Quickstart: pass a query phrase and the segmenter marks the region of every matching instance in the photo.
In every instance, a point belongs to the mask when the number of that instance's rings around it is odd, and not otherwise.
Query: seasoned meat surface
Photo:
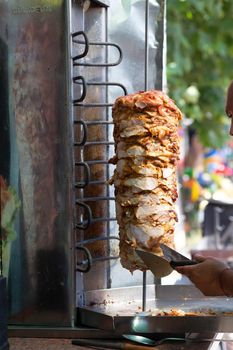
[[[122,266],[132,272],[137,269],[146,270],[147,268],[135,252],[135,248],[140,248],[161,255],[159,244],[164,243],[173,247],[174,233],[174,228],[177,218],[175,207],[175,202],[177,198],[177,184],[176,169],[179,158],[179,142],[178,129],[182,114],[173,101],[162,91],[153,90],[128,95],[116,99],[113,109],[115,156],[109,161],[116,165],[113,177],[109,182],[115,185],[116,208],[116,216],[119,227],[120,241],[120,255]]]

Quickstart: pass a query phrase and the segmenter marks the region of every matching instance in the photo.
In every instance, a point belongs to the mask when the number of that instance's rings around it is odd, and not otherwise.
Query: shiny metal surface
[[[218,338],[205,338],[201,335],[199,335],[199,338],[195,338],[191,337],[188,335],[184,337],[165,337],[158,340],[156,340],[143,336],[128,334],[124,334],[123,337],[136,343],[144,344],[150,346],[157,346],[167,342],[170,344],[171,343],[179,343],[179,341],[181,346],[181,342],[191,345],[192,343],[199,342],[197,343],[205,342],[209,342],[209,343],[225,341],[225,342],[229,342],[232,341],[228,339],[224,339],[220,337]]]
[[[74,154],[76,164],[86,164],[86,168],[89,174],[85,185],[76,186],[75,195],[76,200],[75,221],[75,228],[77,249],[76,254],[77,271],[77,288],[78,298],[77,303],[83,303],[82,296],[83,290],[107,288],[109,276],[109,261],[103,258],[108,256],[109,244],[105,237],[109,237],[110,233],[108,220],[103,219],[107,216],[109,201],[108,188],[106,181],[108,169],[107,163],[109,152],[108,140],[109,126],[108,107],[105,106],[108,86],[103,82],[107,82],[107,58],[108,46],[100,43],[107,43],[107,7],[95,2],[90,2],[90,6],[86,8],[79,1],[74,1],[72,9],[72,33],[82,33],[73,38],[72,55],[74,61],[72,73],[74,77],[81,77],[85,84],[73,84],[73,117],[75,122],[74,137],[76,143]],[[90,251],[93,263],[89,272],[84,274],[79,271],[79,262],[81,258],[79,248],[82,244]],[[75,176],[76,182],[84,183],[85,174],[82,166],[75,166]]]
[[[110,317],[109,310],[105,313],[101,313],[97,308],[96,310],[83,308],[79,310],[79,315],[83,324],[93,327],[111,331],[111,330],[119,334],[123,334],[128,333],[133,334],[144,333],[142,334],[151,333],[171,333],[194,332],[198,333],[207,332],[217,332],[232,333],[232,322],[233,320],[232,316],[146,316],[116,316],[118,313]]]
[[[74,119],[78,121],[75,132],[80,147],[76,147],[75,154],[78,164],[85,163],[89,168],[89,183],[76,191],[76,197],[79,205],[76,214],[76,218],[85,218],[88,226],[85,230],[79,219],[76,233],[77,245],[85,245],[90,251],[93,258],[92,268],[84,275],[77,272],[77,304],[81,306],[84,302],[83,295],[86,290],[90,290],[141,285],[146,279],[146,283],[153,283],[155,277],[149,271],[146,276],[139,271],[135,271],[133,275],[121,266],[120,262],[117,258],[119,251],[118,228],[115,215],[114,187],[108,185],[107,181],[113,174],[114,167],[107,161],[114,155],[113,128],[111,114],[111,106],[115,98],[125,93],[122,88],[114,86],[101,86],[101,82],[116,82],[124,85],[129,93],[148,88],[162,88],[163,84],[162,73],[163,66],[164,22],[164,1],[141,1],[133,2],[131,12],[125,13],[120,0],[115,0],[110,2],[109,8],[97,7],[92,3],[86,8],[82,7],[78,1],[73,1],[72,18],[72,29],[74,33],[84,31],[89,41],[93,43],[83,58],[84,35],[73,47],[72,57],[83,56],[76,60],[73,69],[74,76],[82,76],[86,82],[86,91],[84,100],[75,104],[74,109]],[[109,67],[97,66],[104,62],[111,63],[119,60],[119,52],[113,47],[96,46],[95,42],[107,42],[118,44],[122,51],[122,60],[118,65]],[[73,94],[75,99],[83,95],[81,87],[76,84]],[[86,183],[81,167],[77,168],[77,178],[79,182]],[[137,26],[135,26],[135,18],[137,18]],[[77,261],[81,260],[78,254]],[[91,210],[85,210],[88,206]],[[146,291],[143,299],[145,301]]]
[[[183,255],[171,248],[164,244],[160,244],[160,246],[163,252],[164,257],[168,260],[171,261],[171,260],[178,261],[186,261],[184,260],[190,261],[190,259],[189,259]]]
[[[165,50],[164,52],[165,38],[164,22],[165,0],[146,0],[132,1],[131,10],[123,12],[120,0],[111,1],[109,16],[109,39],[119,44],[123,52],[123,59],[122,64],[118,66],[116,70],[111,70],[110,77],[113,80],[119,80],[124,83],[129,93],[132,93],[139,90],[150,89],[162,89],[164,86],[163,76],[162,72],[165,71],[164,60]]]
[[[162,88],[162,75],[164,32],[164,1],[138,1],[133,4],[132,12],[115,20],[121,1],[92,1],[38,0],[36,5],[30,0],[3,0],[0,4],[0,37],[7,49],[7,77],[4,83],[8,98],[5,110],[8,126],[10,149],[6,173],[7,179],[18,195],[21,205],[14,224],[16,232],[15,239],[8,245],[9,261],[4,261],[8,277],[9,303],[9,323],[16,325],[53,327],[72,326],[74,317],[73,295],[75,291],[73,275],[74,242],[73,229],[74,223],[72,206],[74,202],[73,185],[73,135],[76,145],[86,143],[84,148],[75,150],[75,160],[79,168],[75,174],[76,202],[84,201],[75,215],[87,222],[84,207],[90,206],[93,225],[86,230],[77,221],[76,243],[86,242],[92,254],[93,266],[87,274],[77,273],[77,303],[83,306],[85,291],[90,290],[141,284],[143,279],[142,274],[139,270],[132,276],[127,270],[123,270],[117,258],[118,254],[118,242],[113,189],[106,185],[106,180],[112,175],[113,167],[108,165],[108,160],[113,153],[111,106],[116,97],[125,93],[122,83],[132,92],[146,88]],[[83,46],[71,45],[71,33],[84,30],[91,43],[87,56],[81,62],[71,62],[74,56],[79,56]],[[82,85],[75,84],[71,92],[71,77],[83,76],[87,83],[85,101],[77,102],[82,94]],[[97,45],[92,44],[109,40],[123,48],[123,62],[115,46]],[[88,163],[91,186],[83,186],[84,163]],[[146,283],[154,281],[151,273]],[[76,122],[74,132],[72,123],[73,118]],[[117,69],[112,62],[119,62]],[[108,67],[102,63],[111,62]],[[135,15],[138,21],[135,28]],[[108,84],[115,81],[114,85]]]
[[[125,332],[140,333],[161,333],[168,332],[172,333],[191,332],[219,332],[217,331],[228,333],[226,332],[232,333],[232,317],[224,316],[214,317],[216,316],[194,316],[180,317],[175,316],[171,317],[167,316],[158,317],[154,316],[149,316],[147,317],[114,317],[114,327],[119,333]]]
[[[17,193],[21,203],[14,225],[16,233],[14,239],[3,249],[9,249],[3,262],[8,279],[9,319],[10,324],[54,326],[67,326],[72,324],[74,304],[72,221],[72,148],[70,102],[70,61],[68,45],[68,2],[63,0],[54,1],[40,0],[36,3],[28,0],[3,0],[0,7],[1,25],[0,39],[5,41],[8,49],[8,101],[9,111],[8,130],[10,137],[10,152],[8,160],[8,175],[7,180]]]
[[[156,1],[142,1],[132,4],[132,11],[124,15],[121,1],[111,1],[109,7],[97,6],[95,2],[90,2],[88,7],[84,3],[74,0],[72,10],[72,27],[73,37],[72,56],[74,60],[74,65],[72,71],[74,79],[73,98],[74,102],[73,111],[75,123],[75,161],[80,165],[76,167],[76,177],[78,185],[75,192],[76,198],[76,224],[77,254],[78,270],[80,266],[81,255],[78,249],[82,245],[89,249],[92,257],[92,267],[86,274],[77,273],[77,305],[83,305],[83,291],[90,290],[141,284],[144,279],[141,271],[136,271],[132,276],[127,270],[123,269],[118,258],[119,248],[118,227],[116,223],[114,192],[113,186],[108,186],[108,181],[113,174],[114,167],[107,161],[114,155],[113,128],[111,107],[116,97],[127,92],[122,87],[126,86],[128,93],[147,88],[162,87],[162,81],[159,76],[155,77],[157,70],[162,68],[162,61],[155,62],[156,55],[162,51],[163,36],[158,35],[163,33],[161,24],[163,23],[163,5]],[[147,283],[153,283],[154,276],[148,272]],[[138,25],[142,30],[135,30],[134,20],[136,16],[138,20]],[[118,46],[122,52],[122,58],[119,52]],[[106,42],[114,44],[107,46]]]
[[[124,84],[129,94],[140,90],[151,89],[162,89],[164,85],[163,76],[162,76],[165,52],[164,49],[165,36],[164,27],[164,1],[151,0],[147,1],[143,0],[135,1],[131,1],[131,12],[123,11],[120,0],[111,1],[109,11],[109,25],[108,32],[109,40],[115,42],[121,47],[123,54],[122,63],[113,69],[109,70],[109,79],[115,81],[119,81]],[[135,271],[132,275],[127,270],[122,268],[120,262],[112,262],[110,272],[111,288],[118,288],[132,286],[137,286],[143,283],[151,284],[154,283],[154,277],[150,271],[145,272],[144,274],[140,271]],[[119,91],[113,90],[109,90],[109,99],[112,101],[119,96]],[[118,233],[118,226],[114,220],[110,225],[111,233]],[[110,247],[112,251],[118,251],[118,241],[112,241]],[[114,203],[110,203],[110,213],[115,213]],[[147,291],[145,290],[143,301],[145,307],[145,303]],[[112,51],[109,57],[113,57],[117,54]],[[114,189],[110,188],[110,193],[114,193]]]
[[[88,298],[90,302],[89,306],[78,309],[80,319],[83,325],[87,325],[106,330],[112,330],[118,333],[123,334],[152,333],[175,333],[190,332],[194,333],[213,332],[220,332],[231,333],[232,329],[233,315],[221,315],[222,312],[232,312],[233,308],[233,298],[219,297],[203,297],[200,292],[190,285],[179,286],[174,285],[172,286],[156,286],[156,298],[147,299],[147,308],[146,312],[142,312],[140,301],[140,292],[134,295],[134,298],[130,297],[130,290],[128,294],[129,296],[128,302],[124,299],[120,299],[120,295],[127,292],[118,290],[119,298],[117,302],[113,295],[105,290],[105,299],[103,299],[104,291],[102,291],[102,297],[94,299]],[[189,311],[211,310],[216,312],[216,315],[212,316],[151,316],[151,310],[155,312],[159,310],[168,311],[174,308],[188,312]],[[148,285],[148,290],[152,290]]]
[[[154,274],[156,278],[160,278],[169,275],[173,270],[173,269],[170,264],[170,262],[163,257],[156,255],[152,253],[137,249],[136,248],[136,252],[153,274]]]
[[[178,259],[182,259],[183,256],[177,252],[173,251],[169,247],[165,246],[164,251],[164,255],[166,256],[159,256],[150,252],[144,251],[136,248],[136,252],[156,278],[159,278],[164,277],[170,274],[173,270],[174,269],[179,266],[195,265],[198,263],[185,257],[184,258],[183,260],[175,260]],[[165,254],[167,250],[168,254]]]
[[[158,342],[154,340],[147,337],[142,336],[138,335],[127,334],[123,334],[123,336],[124,338],[137,343],[146,345],[151,346],[155,346],[157,343]]]

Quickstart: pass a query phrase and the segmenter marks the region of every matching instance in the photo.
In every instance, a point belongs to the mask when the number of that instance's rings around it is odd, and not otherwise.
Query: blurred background
[[[167,1],[167,92],[174,100],[184,114],[182,126],[180,130],[181,142],[181,157],[179,167],[179,178],[182,224],[185,232],[186,244],[189,248],[196,248],[205,235],[214,237],[215,248],[230,247],[232,234],[226,234],[226,230],[232,222],[233,212],[232,208],[233,204],[233,139],[229,135],[230,122],[225,113],[225,103],[227,87],[233,78],[232,68],[233,46],[232,16],[233,10],[233,2],[229,0],[211,0],[207,1],[183,0]],[[219,237],[225,233],[228,238],[221,244]],[[207,246],[202,244],[202,248]]]

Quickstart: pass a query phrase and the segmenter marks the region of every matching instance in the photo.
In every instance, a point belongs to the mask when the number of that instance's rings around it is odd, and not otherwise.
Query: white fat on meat
[[[124,119],[119,121],[118,127],[120,131],[120,132],[129,127],[136,126],[145,126],[145,123],[141,120],[136,118],[133,118],[129,119]]]
[[[147,107],[147,104],[145,102],[141,101],[136,101],[135,104],[135,106],[141,109],[143,109]]]
[[[160,180],[160,184],[163,185],[164,185],[169,188],[173,188],[176,181],[176,173],[174,172],[168,177]]]
[[[124,138],[135,136],[140,136],[148,134],[148,130],[142,126],[138,125],[133,125],[135,126],[131,126],[124,129],[120,134],[121,137]]]
[[[134,165],[130,160],[123,158],[121,159],[119,159],[116,166],[116,170],[120,177],[122,177],[129,173],[132,173],[132,170],[136,172],[135,173],[142,175],[148,176],[152,176],[157,175],[160,170],[159,168],[151,164]]]
[[[150,144],[145,144],[145,148],[139,145],[130,145],[130,146],[124,142],[119,142],[117,146],[117,155],[118,159],[132,157],[160,157],[164,157],[169,158],[174,155],[172,152],[161,150],[160,143],[157,143],[153,142]]]
[[[131,168],[137,173],[142,175],[151,176],[156,175],[158,172],[157,168],[155,166],[151,165],[147,165],[149,164],[145,165],[137,166],[135,165],[131,165]]]
[[[160,143],[149,143],[151,144],[146,144],[146,148],[145,153],[147,156],[158,157],[158,156],[169,157],[173,156],[175,155],[171,152],[164,149],[162,149],[161,150]]]
[[[135,189],[146,190],[151,190],[155,189],[158,185],[158,180],[152,177],[135,177],[133,178],[129,178],[122,181],[123,185],[130,187],[134,187]]]
[[[138,194],[133,196],[131,191],[125,191],[122,193],[117,195],[117,199],[122,206],[134,206],[153,205],[163,203],[165,202],[171,205],[173,205],[173,201],[171,197],[168,193],[164,192],[160,189],[161,190],[158,190],[156,194],[152,193],[142,194]]]
[[[164,204],[156,205],[156,204],[154,205],[141,205],[137,208],[135,210],[135,215],[138,220],[143,220],[150,216],[154,215],[158,215],[158,216],[166,214],[169,216],[169,211],[173,209],[174,208],[170,205]]]
[[[117,155],[118,159],[122,158],[135,157],[139,156],[143,156],[145,151],[143,147],[135,145],[131,146],[127,148],[125,143],[123,142],[119,142],[117,146]]]
[[[162,170],[163,178],[167,179],[169,177],[174,173],[175,169],[173,168],[163,168]]]
[[[147,242],[150,237],[157,238],[158,238],[164,234],[164,228],[161,226],[154,227],[149,225],[144,224],[140,225],[135,225],[131,224],[130,227],[131,235],[139,242],[145,246],[147,246]]]
[[[140,157],[139,161],[138,158],[132,158],[130,159],[122,158],[117,161],[116,170],[120,177],[122,177],[129,173],[132,173],[132,170],[141,175],[151,176],[158,175],[161,171],[161,169],[147,161],[147,163],[145,157]],[[168,172],[164,172],[166,176],[168,176]]]

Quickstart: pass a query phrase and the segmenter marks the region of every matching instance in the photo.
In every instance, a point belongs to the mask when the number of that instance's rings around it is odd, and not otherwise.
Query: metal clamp
[[[75,227],[82,230],[85,230],[91,225],[92,221],[92,212],[89,206],[86,204],[78,200],[75,201],[75,202],[77,206],[84,208],[85,215],[84,213],[85,220],[82,221],[78,223],[76,223]]]
[[[73,100],[73,104],[74,106],[93,107],[108,107],[113,105],[113,103],[79,103],[82,102],[85,98],[86,96],[87,86],[114,86],[120,87],[123,91],[125,96],[126,95],[128,94],[127,90],[123,84],[114,82],[86,82],[84,77],[82,76],[78,76],[73,78],[74,83],[78,84],[82,84],[82,94],[80,98],[78,99]]]
[[[87,163],[85,162],[75,162],[75,166],[80,167],[78,166],[82,166],[84,169],[84,181],[82,182],[76,182],[75,185],[76,188],[84,188],[89,184],[90,180],[90,169]]]
[[[83,76],[75,76],[77,77],[73,77],[73,83],[75,84],[79,84],[79,86],[81,81],[82,87],[82,92],[81,96],[77,99],[73,100],[73,104],[76,105],[76,103],[80,102],[84,100],[86,96],[86,91],[87,91],[86,87],[87,85],[85,80]]]
[[[91,238],[84,240],[78,244],[86,245],[91,244],[97,242],[103,241],[118,240],[118,241],[120,240],[119,236],[102,236],[104,237],[99,237]],[[92,263],[97,262],[104,261],[115,260],[119,259],[119,255],[113,256],[112,256],[108,255],[110,256],[92,257]]]
[[[81,273],[86,273],[91,269],[92,263],[92,257],[90,251],[85,247],[77,245],[75,249],[83,252],[85,256],[85,260],[84,260],[80,262],[77,261],[76,266],[76,271],[83,272]]]
[[[82,146],[86,143],[87,139],[87,128],[86,123],[82,120],[75,120],[74,123],[75,125],[79,124],[82,125],[83,131],[83,136],[81,141],[79,142],[74,142],[74,146]]]
[[[88,38],[84,31],[79,31],[72,34],[72,36],[73,42],[77,44],[81,44],[85,45],[84,51],[80,54],[73,57],[72,56],[74,66],[79,66],[100,67],[104,67],[117,66],[122,60],[123,55],[120,46],[114,43],[104,42],[89,42]],[[118,50],[119,56],[118,60],[116,62],[108,63],[109,62],[101,63],[96,63],[76,62],[81,58],[82,58],[86,56],[89,50],[89,46],[99,46],[114,47]],[[76,38],[83,35],[84,41],[80,40]]]
[[[85,32],[83,31],[78,31],[76,32],[71,34],[72,38],[72,39],[74,43],[83,44],[85,45],[83,53],[80,54],[73,57],[73,60],[77,60],[86,56],[89,50],[89,41],[87,36]],[[76,38],[80,36],[83,36],[84,40],[84,41],[77,40]]]

